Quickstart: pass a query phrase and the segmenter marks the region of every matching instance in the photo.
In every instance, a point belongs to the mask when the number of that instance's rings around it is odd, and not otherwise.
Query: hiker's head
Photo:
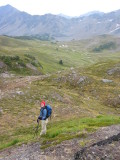
[[[42,101],[41,103],[41,107],[44,107],[45,105],[45,101]]]

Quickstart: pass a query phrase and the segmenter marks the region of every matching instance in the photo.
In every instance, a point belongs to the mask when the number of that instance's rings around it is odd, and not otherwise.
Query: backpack
[[[45,107],[47,111],[47,115],[46,118],[50,117],[51,120],[52,109],[50,105],[48,105],[46,106]]]

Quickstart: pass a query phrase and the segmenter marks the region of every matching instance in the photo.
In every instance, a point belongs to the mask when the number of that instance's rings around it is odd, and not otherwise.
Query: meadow
[[[101,37],[91,40],[64,42],[48,41],[18,39],[2,36],[0,39],[0,56],[14,57],[19,56],[19,58],[26,66],[28,62],[34,65],[39,72],[37,73],[38,79],[34,79],[36,75],[34,69],[27,68],[23,66],[21,68],[21,64],[17,65],[19,61],[14,58],[10,59],[11,65],[7,65],[2,71],[6,71],[10,74],[15,74],[7,78],[0,76],[0,91],[1,95],[0,100],[0,109],[2,110],[0,113],[0,150],[15,145],[20,145],[24,143],[40,141],[43,149],[52,145],[55,145],[62,142],[62,141],[74,138],[84,138],[90,133],[95,131],[100,127],[116,124],[120,124],[120,103],[119,99],[120,93],[120,74],[119,70],[120,64],[120,56],[119,45],[117,45],[117,41],[108,37]],[[44,99],[53,109],[52,121],[49,121],[47,135],[39,137],[40,129],[37,135],[34,134],[37,123],[36,121],[39,114],[40,106],[40,101]],[[110,48],[97,52],[93,52],[95,47],[99,48],[103,43],[107,43],[113,41],[115,42],[117,48]],[[108,79],[113,81],[110,83],[104,83],[102,79]],[[108,74],[110,70],[114,70],[112,74]],[[58,64],[61,59],[64,64]],[[25,78],[29,78],[28,82]]]

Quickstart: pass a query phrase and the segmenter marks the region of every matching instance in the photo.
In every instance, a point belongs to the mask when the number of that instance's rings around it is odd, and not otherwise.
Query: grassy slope
[[[105,53],[107,52],[100,54],[102,53],[90,53],[89,51],[93,48],[94,48],[96,43],[98,44],[103,42],[96,40],[95,43],[93,40],[87,41],[89,40],[84,41],[80,41],[64,42],[58,42],[54,43],[50,42],[35,40],[21,40],[8,37],[0,37],[0,56],[3,55],[15,55],[20,56],[21,59],[23,59],[26,57],[23,55],[28,54],[33,55],[40,63],[43,67],[42,73],[43,72],[44,73],[53,72],[59,70],[65,69],[71,67],[76,67],[87,66],[92,64],[100,60],[103,60],[107,58],[113,58],[117,59],[119,56],[119,52],[114,54],[112,53]],[[59,64],[59,60],[63,59],[63,66]],[[108,39],[103,40],[104,43],[105,41],[108,42]]]
[[[75,42],[71,44],[71,42],[65,44],[70,46],[67,48],[58,47],[62,43],[54,44],[49,42],[31,41],[18,41],[19,46],[14,47],[11,52],[10,49],[15,42],[13,38],[12,42],[7,43],[2,41],[2,48],[0,52],[1,54],[4,48],[6,54],[14,54],[23,56],[26,53],[33,54],[40,59],[40,61],[44,66],[45,69],[44,72],[52,72],[64,68],[71,66],[78,67],[74,71],[78,74],[86,76],[90,79],[90,83],[86,83],[79,86],[76,84],[57,80],[62,77],[68,77],[72,72],[69,70],[62,71],[60,74],[52,74],[50,78],[46,78],[42,80],[38,80],[31,83],[23,87],[19,87],[19,90],[23,91],[24,95],[13,94],[9,94],[0,101],[1,108],[3,109],[3,113],[0,117],[0,149],[5,148],[15,144],[20,144],[24,142],[33,141],[39,140],[34,135],[34,131],[33,129],[36,124],[36,120],[39,113],[39,102],[43,99],[47,100],[48,103],[52,105],[53,109],[53,116],[51,121],[48,126],[48,131],[46,136],[41,138],[42,148],[59,143],[64,140],[69,139],[76,137],[84,137],[88,132],[96,130],[99,127],[113,124],[120,123],[120,108],[107,105],[105,102],[107,98],[111,97],[112,98],[118,96],[120,92],[119,79],[119,75],[108,75],[107,70],[113,67],[120,62],[118,58],[120,55],[119,53],[107,53],[107,50],[103,53],[90,53],[84,49],[84,44],[79,42]],[[105,84],[100,81],[104,78],[112,79],[115,82],[111,84],[109,83]],[[64,59],[62,60],[66,62],[66,66],[60,67],[57,63],[59,59]],[[30,45],[36,46],[30,50]],[[56,48],[60,48],[58,50],[59,54],[56,52]],[[1,78],[1,83],[3,83]],[[50,62],[50,64],[46,62]]]

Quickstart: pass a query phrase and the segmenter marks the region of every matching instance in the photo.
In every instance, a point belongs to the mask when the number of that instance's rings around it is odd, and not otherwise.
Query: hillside
[[[15,38],[4,36],[0,36],[0,66],[1,70],[0,71],[1,73],[6,71],[13,74],[23,75],[39,75],[48,73],[52,73],[57,71],[69,69],[71,67],[78,67],[76,68],[88,66],[95,63],[99,62],[99,60],[103,61],[107,59],[116,59],[116,61],[119,57],[120,45],[119,47],[120,39],[112,36],[108,36],[104,35],[105,36],[100,36],[92,39],[77,41],[62,42],[48,41],[42,41],[38,39],[32,38],[28,40],[29,39],[24,39],[23,37],[19,38]],[[60,64],[60,60],[62,60],[63,64]]]
[[[80,160],[86,159],[85,158],[89,160],[90,158],[94,159],[99,157],[99,159],[103,159],[107,160],[108,159],[114,159],[119,160],[120,153],[119,150],[118,151],[120,141],[119,138],[120,135],[118,134],[120,129],[120,125],[113,125],[109,127],[103,127],[96,132],[83,139],[81,138],[70,140],[63,142],[54,147],[50,147],[50,148],[44,150],[44,151],[40,149],[41,146],[39,142],[31,144],[25,144],[21,146],[15,147],[17,148],[12,148],[1,152],[1,156],[2,160],[17,159],[22,159],[23,157],[29,159],[33,158],[35,160],[43,159],[48,160],[46,159],[52,160],[54,157],[54,160]],[[104,139],[104,137],[109,137],[106,139]],[[78,151],[78,147],[79,149],[81,151]],[[108,151],[111,150],[111,152]]]
[[[119,45],[120,39],[113,36],[102,35],[95,38],[84,40],[64,42],[52,41],[43,41],[33,38],[27,39],[23,37],[16,38],[4,36],[0,36],[0,123],[0,151],[0,159],[10,158],[8,157],[19,159],[24,157],[27,158],[31,156],[40,157],[44,158],[49,156],[51,158],[64,158],[65,155],[69,157],[75,154],[79,156],[81,152],[82,147],[85,148],[84,156],[92,150],[93,152],[95,145],[90,149],[87,144],[92,145],[90,140],[94,140],[95,135],[98,135],[93,143],[93,144],[103,140],[103,142],[108,134],[109,138],[119,133],[120,115],[120,47]],[[40,104],[41,100],[44,100],[53,107],[52,120],[49,122],[46,136],[39,137],[41,125],[37,134],[35,134],[36,124],[37,126],[36,120],[39,114]],[[115,148],[119,145],[119,140],[115,144],[112,140],[112,145],[114,144],[114,157],[116,154]],[[104,127],[112,125],[115,127],[108,127],[106,132]],[[100,133],[105,136],[99,136],[98,128],[101,132]],[[105,144],[103,148],[112,147]],[[77,147],[71,149],[70,144]],[[59,64],[60,60],[62,60],[63,64]],[[109,153],[105,149],[104,153]],[[31,150],[32,155],[28,152]],[[16,148],[8,148],[14,146]],[[101,126],[104,129],[101,131]]]
[[[0,23],[0,35],[17,36],[36,36],[40,38],[40,39],[51,40],[49,39],[62,40],[83,39],[90,38],[96,36],[105,34],[109,35],[113,35],[120,36],[120,10],[114,11],[106,14],[104,13],[98,12],[94,12],[88,13],[79,17],[67,18],[63,17],[65,16],[48,14],[42,16],[36,15],[33,16],[25,12],[22,12],[13,7],[9,5],[7,5],[5,6],[0,7],[0,18],[1,16]]]
[[[120,61],[113,60],[109,60],[102,63],[100,62],[95,64],[88,68],[76,70],[72,69],[68,71],[63,71],[60,73],[55,74],[46,76],[12,77],[0,77],[1,89],[1,94],[0,101],[1,105],[0,112],[0,119],[1,123],[0,130],[0,139],[1,143],[0,148],[2,149],[11,146],[24,143],[37,141],[40,142],[41,149],[61,143],[63,141],[75,138],[83,138],[89,135],[89,133],[94,132],[100,127],[102,127],[114,124],[120,124],[119,114],[120,116],[120,95],[119,97],[120,89],[119,83],[120,73]],[[39,113],[39,104],[42,99],[45,99],[47,103],[51,104],[53,108],[53,112],[52,119],[48,126],[48,130],[47,135],[39,139],[39,136],[34,135],[37,117]]]

